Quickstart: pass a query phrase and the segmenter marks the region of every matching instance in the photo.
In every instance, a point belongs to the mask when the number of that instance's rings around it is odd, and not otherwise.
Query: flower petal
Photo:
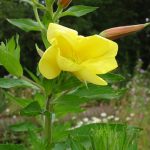
[[[52,43],[53,39],[55,38],[59,35],[64,34],[64,35],[77,36],[78,34],[79,33],[75,30],[62,26],[54,23],[50,23],[48,29],[47,34],[47,38],[50,43]]]
[[[72,73],[80,80],[84,82],[87,82],[92,83],[98,85],[107,85],[107,82],[101,78],[99,77],[95,74],[91,72],[89,71],[91,70],[85,69],[79,71],[77,72]]]
[[[59,46],[60,51],[60,55],[62,55],[62,56],[70,59],[75,60],[76,55],[75,52],[76,47],[77,43],[77,38],[69,35],[70,36],[68,36],[64,34],[65,35],[60,35],[57,37],[56,44],[58,48]]]
[[[58,55],[58,49],[54,46],[52,46],[48,48],[44,53],[39,63],[39,70],[44,77],[48,79],[52,79],[56,77],[60,74],[61,71],[59,67],[58,66],[56,59],[57,53]]]
[[[72,72],[77,71],[81,69],[81,65],[79,65],[72,61],[72,60],[62,56],[61,57],[60,50],[57,57],[57,62],[59,66],[60,69],[64,71]]]
[[[86,67],[90,70],[92,70],[90,71],[96,74],[104,74],[113,70],[117,68],[118,66],[117,62],[115,58],[106,58],[104,56],[102,60],[101,58],[93,61],[89,61],[88,63],[85,63]]]
[[[85,61],[92,58],[102,57],[103,55],[107,55],[109,57],[115,57],[117,53],[118,47],[117,43],[116,43],[112,41],[102,37],[98,35],[93,35],[95,36],[84,37],[80,37],[80,40],[78,48],[78,54],[79,58],[83,61]]]

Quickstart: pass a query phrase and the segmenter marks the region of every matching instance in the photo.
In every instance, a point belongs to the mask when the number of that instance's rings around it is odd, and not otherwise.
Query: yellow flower
[[[118,47],[118,45],[114,42],[104,38],[98,35],[95,35],[86,37],[78,35],[78,32],[69,28],[57,24],[51,23],[50,23],[47,34],[48,41],[52,44],[51,45],[44,53],[39,63],[39,69],[41,73],[45,78],[50,79],[56,78],[61,72],[62,71],[66,71],[70,72],[75,75],[78,79],[84,82],[87,82],[92,83],[98,85],[107,85],[107,82],[98,76],[98,74],[104,74],[116,68],[117,67],[117,63],[115,57],[117,53]]]

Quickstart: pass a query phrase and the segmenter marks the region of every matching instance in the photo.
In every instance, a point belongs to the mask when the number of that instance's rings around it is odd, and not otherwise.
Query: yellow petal
[[[77,71],[81,69],[81,65],[79,65],[72,61],[72,60],[62,56],[61,57],[60,50],[57,57],[57,62],[59,66],[60,69],[64,71],[72,72]]]
[[[92,70],[90,71],[96,74],[104,74],[113,70],[117,68],[118,66],[117,62],[115,58],[107,58],[103,57],[103,59],[100,58],[96,60],[92,61],[90,61],[84,64],[89,70]]]
[[[74,60],[76,56],[75,51],[77,43],[77,38],[74,37],[69,35],[68,36],[64,34],[65,35],[59,35],[57,38],[56,43],[60,50],[60,54],[64,57],[69,58],[73,60]]]
[[[42,75],[46,78],[48,79],[52,79],[56,77],[60,74],[61,71],[59,67],[58,66],[57,62],[56,57],[58,53],[58,49],[54,46],[52,46],[46,50],[43,55],[39,63],[39,70]]]
[[[62,34],[67,35],[73,36],[77,36],[78,34],[79,33],[75,30],[62,26],[54,23],[50,23],[48,29],[47,34],[47,38],[50,43],[54,40],[53,39]]]
[[[101,78],[97,76],[98,75],[91,73],[93,72],[89,72],[91,71],[87,69],[84,69],[77,72],[72,73],[80,80],[84,82],[87,82],[92,83],[98,85],[107,85],[107,82]]]
[[[92,58],[102,57],[103,55],[107,55],[108,57],[112,57],[116,56],[118,48],[118,47],[117,43],[116,43],[112,41],[102,37],[98,35],[93,35],[95,36],[84,37],[80,37],[80,40],[78,48],[78,54],[79,58],[83,61],[85,61]]]

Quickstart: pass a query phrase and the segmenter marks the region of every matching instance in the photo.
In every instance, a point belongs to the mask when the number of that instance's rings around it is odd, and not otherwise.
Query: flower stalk
[[[56,0],[47,0],[45,1],[46,3],[46,8],[50,15],[50,18],[53,23],[53,5],[55,1]]]
[[[59,17],[60,17],[63,10],[63,7],[60,5],[58,5],[58,7],[54,15],[53,20],[55,23],[59,22]]]
[[[37,8],[36,6],[33,6],[33,9],[35,17],[37,21],[41,28],[41,30],[45,31],[45,28],[43,24],[40,19]]]

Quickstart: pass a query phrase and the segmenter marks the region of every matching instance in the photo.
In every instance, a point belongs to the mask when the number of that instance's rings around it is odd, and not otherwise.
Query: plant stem
[[[43,24],[40,19],[37,8],[36,6],[33,6],[33,9],[35,17],[42,30],[45,31],[46,30]]]
[[[46,150],[51,150],[52,136],[52,104],[51,103],[52,99],[52,95],[50,95],[47,100],[46,107],[45,123],[45,129],[44,133],[45,139]]]
[[[53,23],[53,5],[55,1],[56,0],[46,0],[46,6],[47,10],[49,13],[51,18],[50,18]]]
[[[63,9],[60,5],[59,5],[56,12],[55,13],[53,19],[54,22],[58,22],[59,20],[60,14],[62,13]]]

